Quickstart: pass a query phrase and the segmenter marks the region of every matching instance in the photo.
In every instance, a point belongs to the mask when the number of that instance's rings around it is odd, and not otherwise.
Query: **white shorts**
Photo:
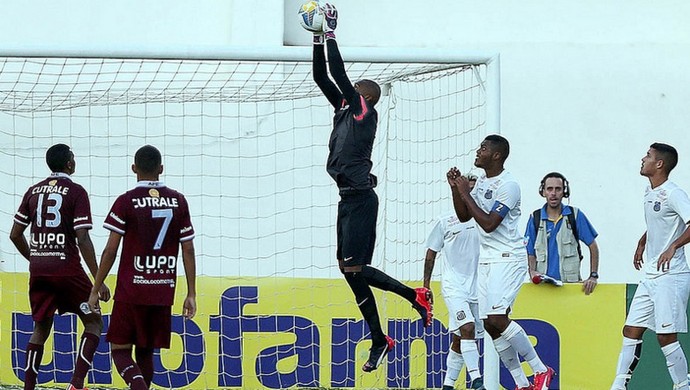
[[[688,299],[690,292],[690,273],[682,274],[664,274],[658,277],[650,279],[645,279],[639,284],[632,301],[625,325],[647,328],[659,334],[687,333],[687,318],[686,314]]]
[[[448,310],[448,328],[450,332],[460,336],[459,328],[468,323],[475,323],[475,336],[482,333],[483,329],[480,321],[476,321],[479,319],[478,310],[478,303],[470,301],[460,295],[445,295],[444,293],[443,298]]]
[[[503,315],[508,314],[514,302],[523,283],[525,282],[527,277],[528,265],[526,261],[518,262],[479,263],[478,267],[478,281],[479,311],[481,319],[485,319],[489,315]]]

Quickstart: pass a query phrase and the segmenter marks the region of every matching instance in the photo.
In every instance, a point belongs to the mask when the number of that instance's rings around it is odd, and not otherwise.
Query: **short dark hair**
[[[508,158],[510,150],[509,143],[507,139],[499,135],[495,134],[492,134],[485,137],[485,141],[489,141],[492,145],[492,150],[500,153],[504,161]]]
[[[568,199],[570,195],[570,188],[569,183],[565,176],[559,172],[551,172],[546,174],[543,178],[540,183],[539,190],[539,194],[544,197],[543,192],[545,190],[546,180],[550,178],[554,178],[562,180],[563,190],[563,196]]]
[[[650,148],[655,150],[659,159],[664,161],[664,166],[666,173],[670,173],[674,169],[677,164],[678,160],[678,154],[676,149],[672,146],[667,144],[655,142],[656,143],[651,144]]]
[[[65,144],[55,144],[48,149],[46,153],[46,162],[48,166],[52,172],[63,172],[67,167],[67,163],[73,158],[73,154],[69,146]]]
[[[370,104],[375,105],[379,101],[381,94],[381,89],[379,85],[374,81],[367,79],[362,79],[356,83],[362,88],[364,92],[370,95],[372,99]]]
[[[134,161],[135,165],[142,173],[147,174],[157,173],[162,161],[161,153],[158,149],[153,146],[149,145],[145,145],[136,151]]]

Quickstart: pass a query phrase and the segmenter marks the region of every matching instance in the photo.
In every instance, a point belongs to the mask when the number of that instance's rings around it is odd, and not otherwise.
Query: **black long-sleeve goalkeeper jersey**
[[[331,75],[335,81],[335,85],[328,77],[323,45],[314,45],[313,71],[314,79],[335,110],[333,121],[333,129],[330,136],[329,145],[329,154],[327,162],[327,171],[340,188],[351,188],[361,190],[370,189],[376,186],[377,180],[376,176],[371,173],[372,165],[371,157],[378,119],[378,115],[375,109],[355,90],[346,74],[342,58],[340,54],[335,40],[327,40],[328,60]]]

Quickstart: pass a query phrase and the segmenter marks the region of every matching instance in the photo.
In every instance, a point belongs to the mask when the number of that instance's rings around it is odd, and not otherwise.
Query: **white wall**
[[[542,203],[536,192],[540,178],[548,171],[559,170],[569,178],[573,192],[572,203],[583,209],[600,233],[602,282],[635,282],[641,276],[632,269],[631,260],[635,244],[644,229],[641,202],[646,180],[639,176],[640,159],[653,141],[669,142],[680,151],[680,162],[671,178],[690,190],[690,137],[688,133],[690,93],[687,71],[690,67],[690,2],[665,0],[654,1],[534,0],[517,2],[508,0],[485,2],[442,0],[434,2],[343,0],[336,3],[340,11],[339,42],[343,46],[441,47],[450,50],[477,49],[501,52],[502,132],[513,144],[508,166],[522,181],[525,215]],[[309,43],[309,36],[296,25],[297,0],[234,1],[220,0],[174,2],[157,0],[108,2],[80,1],[51,2],[41,1],[5,3],[0,18],[0,45],[103,45],[108,47],[150,45],[245,45],[268,46]]]

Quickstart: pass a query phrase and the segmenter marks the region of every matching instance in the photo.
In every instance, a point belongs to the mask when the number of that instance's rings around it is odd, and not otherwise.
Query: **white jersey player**
[[[504,164],[509,154],[509,142],[501,135],[488,135],[477,150],[475,165],[485,171],[471,191],[467,179],[463,178],[457,168],[452,168],[447,175],[452,192],[455,211],[461,221],[474,220],[479,229],[480,249],[478,272],[479,311],[486,330],[491,336],[500,358],[515,380],[518,389],[547,390],[555,372],[541,361],[523,328],[509,318],[508,314],[527,275],[528,268],[525,241],[518,228],[521,195],[519,185],[510,173],[504,170]],[[535,373],[534,384],[530,383],[522,369],[518,355],[528,362]]]
[[[623,344],[619,357],[616,376],[611,389],[625,389],[640,356],[643,335],[646,329],[656,332],[675,389],[688,390],[688,376],[687,360],[677,338],[677,333],[687,333],[686,309],[690,292],[690,273],[683,246],[690,241],[690,200],[685,192],[668,178],[671,171],[676,165],[678,158],[677,150],[668,144],[654,143],[643,158],[640,174],[647,177],[650,183],[644,197],[644,211],[647,229],[639,241],[633,260],[634,267],[639,270],[644,268],[645,278],[640,282],[633,298],[623,331]],[[646,251],[646,262],[642,259]]]
[[[467,364],[467,371],[471,379],[470,389],[484,389],[483,382],[479,367],[479,354],[474,335],[479,332],[474,325],[478,319],[478,305],[476,275],[479,252],[479,240],[476,225],[472,222],[461,222],[453,211],[441,216],[437,219],[427,241],[424,272],[424,287],[429,288],[434,265],[437,254],[442,251],[441,264],[441,292],[449,313],[448,328],[452,335],[452,342],[447,358],[447,368],[443,386],[443,390],[453,389],[463,365]],[[471,187],[476,181],[475,175],[468,178]]]

